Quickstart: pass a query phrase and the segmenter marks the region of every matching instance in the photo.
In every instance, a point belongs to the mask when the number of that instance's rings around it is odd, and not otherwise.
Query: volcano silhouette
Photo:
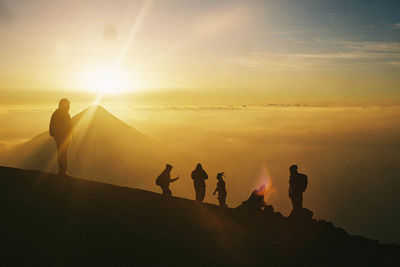
[[[121,185],[154,189],[154,179],[160,173],[167,163],[182,166],[186,159],[183,154],[164,144],[136,130],[116,117],[100,106],[95,106],[87,109],[74,116],[72,120],[74,127],[74,131],[68,155],[68,171],[72,176]],[[34,137],[30,140],[4,153],[0,158],[0,164],[25,169],[33,169],[48,172],[57,172],[56,149],[54,141],[47,131]]]

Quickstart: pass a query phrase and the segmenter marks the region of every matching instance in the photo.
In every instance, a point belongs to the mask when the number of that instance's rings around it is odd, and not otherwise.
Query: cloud
[[[306,58],[336,59],[392,59],[400,57],[400,42],[382,42],[360,41],[346,41],[342,40],[338,41],[324,40],[316,40],[316,42],[323,43],[329,43],[332,47],[333,52],[325,53],[309,53],[287,54],[293,57]]]
[[[395,29],[400,29],[400,22],[398,23],[396,23],[392,25]]]
[[[247,6],[238,6],[236,7],[232,7],[228,9],[218,9],[204,14],[195,24],[194,31],[201,35],[220,34],[228,32],[246,22],[249,17],[251,13]]]
[[[361,51],[368,52],[389,53],[400,53],[400,42],[375,42],[363,41],[359,42],[353,41],[339,41],[338,44],[342,44],[345,48]]]
[[[345,41],[316,40],[315,42],[319,43],[323,42],[330,45],[330,52],[322,52],[312,53],[302,52],[294,53],[290,52],[286,53],[276,53],[265,51],[250,52],[240,56],[227,59],[225,63],[257,71],[268,71],[283,70],[288,71],[295,70],[303,70],[321,68],[334,68],[340,66],[341,68],[345,65],[354,66],[358,64],[366,67],[386,65],[391,66],[397,66],[396,62],[400,62],[400,42],[395,42]]]

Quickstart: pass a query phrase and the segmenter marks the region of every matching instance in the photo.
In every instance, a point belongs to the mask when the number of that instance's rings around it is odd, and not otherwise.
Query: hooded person
[[[71,137],[73,127],[69,113],[70,105],[70,100],[64,98],[59,101],[59,106],[54,112],[51,117],[49,128],[49,133],[54,139],[56,144],[57,150],[58,171],[59,175],[67,175],[67,154]]]
[[[162,189],[162,193],[163,197],[168,198],[172,197],[172,193],[170,189],[169,188],[169,184],[178,180],[179,178],[179,176],[173,179],[170,178],[170,173],[173,167],[172,165],[168,164],[166,164],[166,167],[161,174],[157,177],[156,182],[157,185]]]
[[[207,174],[202,167],[202,166],[199,162],[194,170],[192,171],[191,178],[192,178],[194,182],[194,186],[196,194],[196,201],[203,202],[204,198],[205,198],[206,188],[205,180],[208,179],[208,175]]]

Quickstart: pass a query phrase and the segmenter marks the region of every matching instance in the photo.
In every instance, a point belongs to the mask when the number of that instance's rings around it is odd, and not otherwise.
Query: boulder
[[[313,216],[313,212],[310,210],[306,208],[302,208],[300,209],[296,209],[298,210],[293,209],[288,217],[289,219],[294,220],[301,222],[305,222],[312,221]]]

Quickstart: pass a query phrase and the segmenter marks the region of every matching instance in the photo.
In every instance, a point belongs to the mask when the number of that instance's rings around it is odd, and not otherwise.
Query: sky
[[[400,103],[400,1],[281,1],[159,1],[101,1],[14,1],[0,0],[0,91],[19,97],[18,91],[30,95],[43,91],[78,92],[96,91],[109,86],[121,93],[151,94],[172,102],[184,95],[186,99],[201,99],[209,101],[229,99],[235,102],[300,102],[396,105]]]

